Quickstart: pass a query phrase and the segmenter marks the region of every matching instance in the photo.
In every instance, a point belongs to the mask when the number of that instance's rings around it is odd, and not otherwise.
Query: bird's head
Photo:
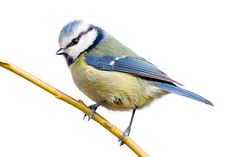
[[[59,55],[64,55],[67,61],[68,65],[72,64],[78,57],[81,53],[93,48],[103,39],[104,35],[104,33],[102,29],[96,26],[92,25],[80,20],[75,20],[65,25],[62,29],[59,36],[59,42],[60,48],[57,52],[56,54]]]

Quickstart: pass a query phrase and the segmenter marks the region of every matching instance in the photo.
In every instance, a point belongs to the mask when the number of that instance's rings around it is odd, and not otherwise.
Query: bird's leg
[[[104,102],[97,103],[89,106],[90,110],[90,113],[87,115],[88,114],[84,114],[83,120],[84,120],[86,116],[88,116],[88,121],[92,118],[95,112],[99,106],[104,105],[102,104],[106,101],[102,101]]]
[[[136,109],[133,109],[131,119],[129,124],[125,131],[123,132],[122,137],[117,141],[120,142],[120,146],[122,146],[124,144],[123,140],[127,135],[128,137],[131,131],[131,128],[135,113]]]

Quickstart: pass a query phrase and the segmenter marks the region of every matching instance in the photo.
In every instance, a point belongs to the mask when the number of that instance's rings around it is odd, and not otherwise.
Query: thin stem
[[[76,100],[73,98],[60,91],[46,83],[34,76],[29,73],[10,63],[6,61],[0,59],[0,66],[20,76],[38,86],[48,92],[54,95],[55,95],[55,97],[64,101],[70,104],[83,112],[83,113],[88,114],[90,113],[90,109],[80,100]],[[123,137],[122,136],[122,131],[120,130],[115,126],[101,116],[96,113],[95,113],[92,118],[94,120],[109,131],[114,135],[119,138]],[[137,155],[141,157],[146,157],[150,156],[136,144],[130,137],[125,137],[127,138],[124,138],[123,142]]]

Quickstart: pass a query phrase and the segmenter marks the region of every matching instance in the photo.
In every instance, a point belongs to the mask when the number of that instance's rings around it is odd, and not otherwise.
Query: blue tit
[[[129,125],[123,133],[121,140],[130,134],[131,127],[136,109],[140,109],[148,105],[156,99],[158,99],[167,94],[173,93],[187,97],[204,103],[209,105],[213,105],[210,101],[199,95],[185,89],[181,88],[181,84],[171,78],[151,63],[141,57],[120,42],[111,35],[99,27],[80,20],[76,20],[65,25],[62,29],[59,36],[59,42],[60,48],[56,54],[64,56],[72,75],[74,82],[79,89],[91,99],[97,103],[90,106],[91,111],[89,115],[89,119],[92,117],[98,106],[102,106],[108,109],[124,111],[131,110],[133,111]]]

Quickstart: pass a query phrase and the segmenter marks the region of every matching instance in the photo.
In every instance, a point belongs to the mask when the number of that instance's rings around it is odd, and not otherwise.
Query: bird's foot
[[[122,146],[124,144],[123,139],[128,136],[129,136],[131,129],[130,125],[123,133],[121,137],[121,138],[118,139],[118,142],[120,142],[120,146]]]
[[[89,106],[90,110],[90,113],[87,115],[88,114],[84,114],[83,121],[86,117],[87,116],[88,116],[88,121],[92,118],[94,114],[97,109],[101,104],[97,103],[99,104],[94,104]]]

